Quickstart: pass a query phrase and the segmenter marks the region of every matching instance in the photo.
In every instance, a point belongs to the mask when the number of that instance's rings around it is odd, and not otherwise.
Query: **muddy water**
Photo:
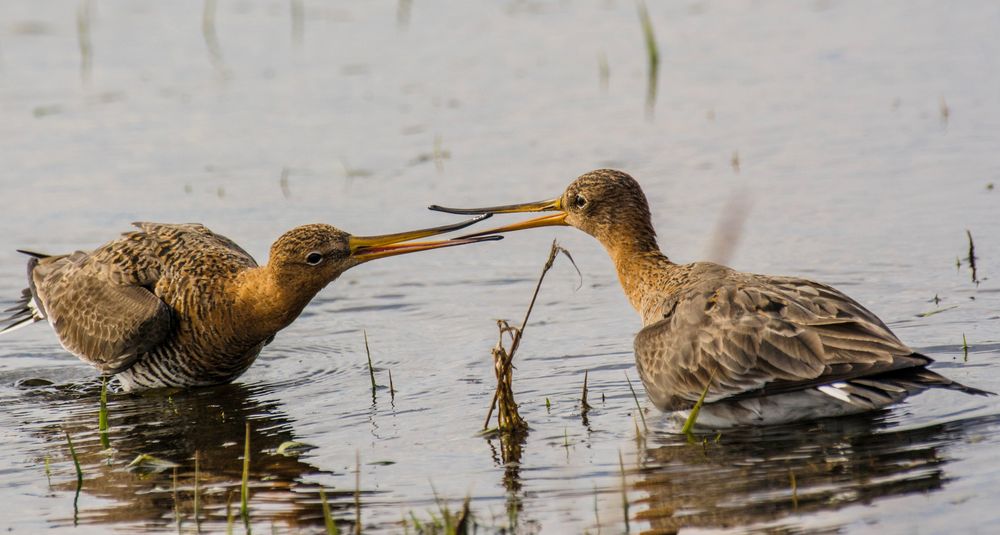
[[[649,5],[661,55],[655,102],[649,103],[644,42],[633,2],[374,3],[220,1],[207,21],[202,2],[6,2],[0,8],[0,179],[0,296],[12,301],[24,285],[21,248],[58,252],[98,245],[137,220],[198,221],[234,239],[263,261],[270,241],[296,224],[323,221],[365,235],[453,221],[425,205],[509,202],[552,197],[580,172],[609,165],[633,172],[648,193],[664,250],[677,261],[704,259],[727,212],[746,211],[737,239],[721,249],[731,265],[746,270],[807,276],[836,285],[880,314],[906,342],[938,360],[934,369],[970,385],[1000,392],[1000,190],[998,139],[1000,128],[1000,9],[987,3],[738,2]],[[718,531],[927,533],[993,531],[999,526],[1000,400],[931,391],[877,414],[777,428],[728,432],[694,445],[679,437],[643,399],[647,431],[637,417],[625,374],[636,382],[630,339],[639,328],[600,245],[578,231],[563,229],[525,232],[495,243],[386,260],[351,270],[322,293],[236,384],[212,389],[109,400],[112,451],[104,451],[97,432],[98,384],[91,370],[63,352],[48,328],[39,325],[5,336],[0,346],[1,524],[16,531],[204,531],[225,530],[227,501],[237,520],[245,427],[251,442],[249,522],[257,532],[321,532],[321,487],[343,531],[360,518],[366,532],[398,532],[439,514],[438,498],[455,511],[467,495],[478,524],[530,533]],[[520,319],[553,237],[573,253],[583,278],[561,259],[547,278],[518,356],[514,391],[532,431],[521,445],[476,436],[492,393],[491,347],[497,318]],[[126,469],[140,453],[177,463],[156,473]],[[85,478],[79,493],[64,433],[72,435]],[[372,397],[362,332],[367,332],[379,387]],[[583,420],[578,402],[585,369],[589,371],[591,409]],[[289,440],[315,447],[294,457],[276,453]],[[974,236],[978,283],[969,270],[967,229]]]

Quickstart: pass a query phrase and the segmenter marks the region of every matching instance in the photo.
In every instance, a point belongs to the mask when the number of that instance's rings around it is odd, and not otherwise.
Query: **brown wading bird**
[[[637,182],[628,174],[613,170],[595,170],[576,179],[559,198],[539,202],[474,209],[456,209],[432,206],[432,210],[463,214],[554,211],[552,215],[464,236],[468,237],[554,225],[571,225],[595,237],[609,251],[625,294],[642,317],[644,326],[634,339],[637,368],[650,399],[660,409],[684,418],[707,387],[707,394],[697,424],[707,427],[775,423],[856,413],[883,407],[929,387],[943,387],[983,396],[993,393],[961,385],[925,368],[933,361],[902,343],[879,318],[846,295],[829,286],[799,278],[744,273],[710,262],[675,264],[659,251],[646,198]]]
[[[485,218],[480,216],[465,222],[427,229],[370,237],[354,236],[326,224],[305,225],[288,231],[272,244],[268,264],[261,266],[237,244],[199,224],[135,223],[138,229],[92,251],[53,256],[28,252],[28,285],[8,317],[0,334],[47,318],[63,347],[107,376],[115,375],[125,391],[162,387],[187,387],[227,383],[245,372],[278,331],[289,325],[318,292],[348,269],[369,260],[439,248],[496,240],[498,236],[419,242],[409,241],[464,228]]]

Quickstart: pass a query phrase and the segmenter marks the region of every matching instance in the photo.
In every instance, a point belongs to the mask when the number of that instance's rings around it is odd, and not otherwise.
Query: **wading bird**
[[[187,387],[227,383],[245,372],[276,333],[290,324],[318,292],[349,268],[371,260],[432,249],[496,240],[498,236],[419,242],[410,241],[464,228],[486,217],[479,217],[457,224],[380,236],[354,236],[326,224],[304,225],[288,231],[272,244],[267,265],[259,266],[249,254],[232,241],[199,224],[135,223],[138,229],[91,251],[54,256],[28,252],[28,285],[6,319],[0,321],[0,334],[45,319],[51,324],[64,348],[107,376],[116,376],[125,391],[162,387]]]
[[[540,202],[472,209],[456,209],[432,206],[432,210],[463,214],[546,212],[553,214],[465,236],[470,237],[554,225],[571,225],[595,237],[606,249],[614,263],[624,293],[642,318],[644,327],[633,340],[638,371],[650,399],[659,409],[684,419],[704,391],[708,391],[697,424],[706,427],[775,423],[856,413],[883,407],[929,387],[942,387],[984,396],[992,393],[961,385],[926,368],[933,359],[915,352],[897,338],[878,317],[841,292],[829,286],[799,278],[744,273],[710,262],[675,264],[664,255],[657,244],[647,200],[638,183],[625,172],[604,169],[581,175],[557,198]]]

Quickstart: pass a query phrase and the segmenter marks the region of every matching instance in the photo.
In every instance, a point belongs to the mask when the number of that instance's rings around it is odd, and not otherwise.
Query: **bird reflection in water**
[[[634,518],[649,523],[648,533],[674,533],[683,528],[723,528],[755,526],[779,531],[795,526],[791,515],[837,510],[849,506],[912,493],[930,493],[941,489],[948,479],[943,468],[949,461],[941,447],[962,438],[972,424],[959,422],[896,430],[884,421],[885,412],[764,429],[740,429],[693,444],[673,434],[650,435],[640,451],[638,467],[631,470],[632,491],[642,496],[636,504],[640,510]]]
[[[240,383],[190,391],[150,393],[144,396],[115,396],[109,404],[111,452],[102,449],[97,428],[97,407],[90,405],[94,392],[86,392],[87,410],[67,417],[62,423],[46,426],[42,431],[52,459],[70,461],[64,431],[71,435],[84,474],[83,493],[97,499],[98,507],[82,506],[71,521],[82,524],[111,524],[148,528],[166,527],[178,524],[211,532],[222,531],[227,521],[227,502],[237,525],[241,524],[240,497],[246,424],[250,424],[251,457],[249,476],[251,524],[296,530],[304,526],[320,527],[324,521],[318,485],[304,481],[304,477],[332,475],[296,457],[276,453],[281,444],[295,440],[291,419],[281,411],[278,402],[265,399],[267,391]],[[354,489],[325,492],[335,517],[354,516],[337,510],[354,507]],[[177,464],[176,469],[140,470],[126,468],[141,453]],[[198,456],[199,515],[195,518],[195,452]],[[32,395],[66,398],[66,393],[47,389],[34,391]],[[76,481],[68,479],[52,487],[67,492],[75,491]]]

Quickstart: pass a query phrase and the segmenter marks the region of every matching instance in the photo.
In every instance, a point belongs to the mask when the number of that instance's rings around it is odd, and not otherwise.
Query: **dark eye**
[[[582,208],[586,206],[588,202],[586,198],[582,195],[577,194],[574,199],[573,203],[576,208]]]
[[[318,252],[312,252],[307,255],[306,259],[306,263],[310,265],[317,265],[323,261],[323,255]]]

